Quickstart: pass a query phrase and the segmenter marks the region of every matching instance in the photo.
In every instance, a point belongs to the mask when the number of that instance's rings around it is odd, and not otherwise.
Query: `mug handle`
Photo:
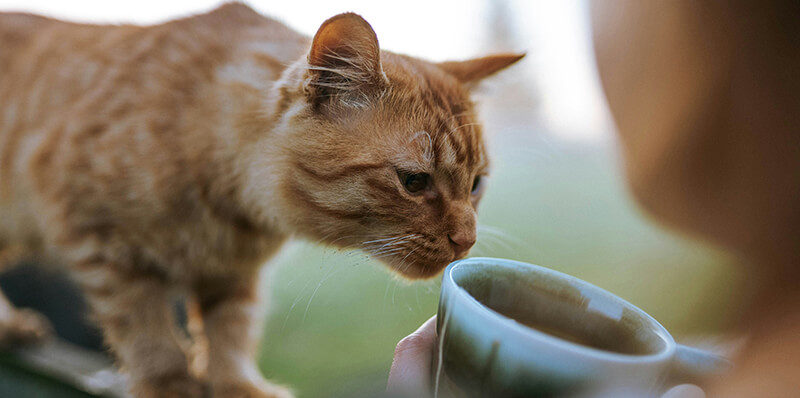
[[[671,387],[678,384],[698,384],[707,379],[721,374],[732,368],[732,362],[722,356],[700,349],[679,344],[677,344],[675,353],[673,357],[669,374],[668,383]]]

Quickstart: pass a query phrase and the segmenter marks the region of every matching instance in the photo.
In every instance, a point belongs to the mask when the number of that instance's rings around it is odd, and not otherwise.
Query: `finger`
[[[695,385],[687,384],[683,384],[672,388],[665,393],[661,398],[705,398],[706,396],[703,390],[699,387]]]
[[[400,341],[396,347],[387,385],[387,394],[396,397],[418,397],[423,398],[431,396],[431,367],[435,335],[435,323],[436,315],[427,321],[414,332]]]

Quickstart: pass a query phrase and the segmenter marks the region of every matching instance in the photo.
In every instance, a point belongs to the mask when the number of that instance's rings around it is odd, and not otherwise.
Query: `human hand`
[[[432,397],[431,367],[436,338],[435,327],[436,315],[425,322],[422,326],[399,342],[396,347],[387,385],[386,392],[388,397],[403,397],[426,398]],[[687,384],[672,387],[660,398],[705,398],[705,393],[699,387]]]
[[[414,332],[400,341],[396,347],[387,385],[386,394],[392,397],[416,397],[423,398],[432,397],[431,368],[436,335],[435,330],[435,324],[436,316],[433,316]]]

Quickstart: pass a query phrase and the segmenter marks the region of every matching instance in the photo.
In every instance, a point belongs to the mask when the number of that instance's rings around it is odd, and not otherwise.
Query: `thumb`
[[[423,398],[431,396],[431,371],[433,351],[435,339],[435,323],[436,315],[427,321],[417,330],[400,341],[396,347],[387,385],[387,395],[398,397],[408,397]]]
[[[695,385],[686,384],[682,384],[672,388],[665,393],[661,398],[705,398],[705,394],[703,390],[699,387]]]

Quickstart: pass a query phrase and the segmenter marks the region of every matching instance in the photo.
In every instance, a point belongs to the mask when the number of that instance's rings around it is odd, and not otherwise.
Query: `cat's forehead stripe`
[[[443,141],[439,148],[437,159],[437,166],[449,166],[457,164],[457,158],[455,150],[451,144],[447,140],[443,140]]]
[[[475,166],[482,154],[475,152],[480,152],[482,149],[479,142],[480,132],[474,129],[474,124],[469,123],[457,127],[444,134],[440,148],[442,152],[441,161],[445,162],[446,164],[471,169]]]
[[[411,140],[418,140],[415,146],[421,150],[420,160],[434,168],[444,168],[452,170],[463,169],[470,175],[481,164],[484,158],[480,128],[474,119],[473,105],[464,91],[442,79],[438,79],[425,71],[420,71],[412,76],[416,78],[414,90],[415,95],[408,97],[397,96],[395,106],[411,108],[415,110],[413,114],[421,119],[423,128],[411,134]],[[424,147],[423,142],[431,136],[432,148]],[[433,153],[428,152],[431,148]]]
[[[418,143],[423,149],[422,155],[424,164],[431,165],[434,161],[434,155],[433,140],[429,132],[422,130],[412,134],[411,141],[419,141]]]

